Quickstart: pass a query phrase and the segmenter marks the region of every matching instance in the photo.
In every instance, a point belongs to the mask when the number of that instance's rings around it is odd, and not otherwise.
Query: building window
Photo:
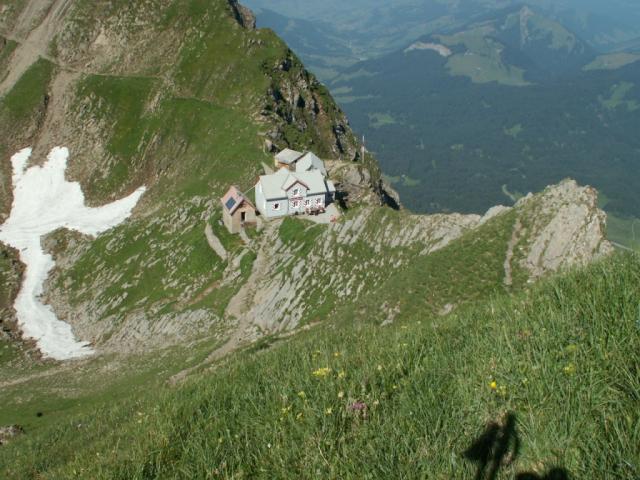
[[[280,203],[274,203],[273,206],[273,210],[276,211],[280,210]]]
[[[305,203],[305,207],[309,207],[310,205],[310,200],[308,199],[306,199],[304,205]]]
[[[296,188],[293,191],[293,195],[296,196],[298,196],[300,191],[298,190],[300,189]]]
[[[316,200],[316,204],[318,205],[322,205],[322,203],[323,203],[321,198],[317,198]]]
[[[293,208],[298,208],[300,206],[300,202],[296,200],[292,203]]]

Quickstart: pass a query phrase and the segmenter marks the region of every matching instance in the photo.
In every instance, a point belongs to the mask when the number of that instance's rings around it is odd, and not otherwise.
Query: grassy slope
[[[375,308],[384,303],[393,309],[398,308],[401,319],[426,313],[436,313],[448,304],[454,306],[461,303],[475,301],[506,291],[503,284],[504,270],[504,256],[516,216],[514,211],[495,219],[481,229],[470,231],[461,238],[444,248],[426,256],[418,256],[405,268],[391,272],[382,283],[374,287],[362,302],[350,307],[367,313],[368,320],[385,321],[389,313]],[[524,282],[517,282],[516,288],[521,287]]]
[[[267,92],[276,85],[302,76],[302,66],[294,59],[289,71],[275,68],[292,53],[271,31],[245,31],[228,16],[226,1],[206,2],[192,0],[169,2],[159,19],[158,31],[165,29],[183,36],[183,43],[171,73],[173,87],[169,88],[157,78],[141,77],[88,76],[79,84],[77,110],[82,123],[96,122],[106,126],[108,159],[103,168],[95,168],[83,184],[90,199],[99,202],[106,197],[123,194],[140,183],[156,182],[144,202],[161,207],[149,218],[109,233],[85,252],[79,262],[59,279],[71,291],[100,292],[91,303],[104,305],[126,293],[129,297],[116,310],[105,313],[121,318],[146,299],[146,306],[157,307],[157,301],[180,311],[187,296],[196,297],[219,280],[225,265],[212,255],[202,232],[213,202],[233,183],[248,190],[268,157],[262,151],[260,131],[274,127],[253,121],[255,112],[268,103]],[[314,92],[320,97],[320,108],[329,114],[316,122],[306,119],[312,127],[300,131],[292,125],[284,131],[285,138],[299,147],[312,143],[319,154],[329,152],[327,137],[334,134],[326,119],[335,119],[339,112],[323,86],[317,85]],[[100,288],[104,279],[96,279],[95,272],[106,258],[105,275],[113,275],[124,260],[131,259],[128,270],[109,290]],[[220,308],[219,302],[212,298],[199,306]],[[231,292],[215,292],[226,298]],[[160,98],[150,109],[152,98]]]
[[[408,326],[382,330],[360,321],[295,339],[290,348],[279,348],[257,359],[245,354],[213,376],[204,376],[179,391],[165,391],[161,381],[171,372],[193,363],[212,347],[170,354],[157,360],[140,358],[126,374],[103,377],[99,365],[88,363],[79,377],[76,370],[2,391],[3,412],[0,423],[24,423],[29,435],[0,453],[0,465],[10,476],[34,476],[41,471],[53,478],[78,475],[86,477],[184,476],[245,471],[256,476],[319,476],[329,469],[356,477],[363,471],[382,477],[384,467],[395,472],[411,466],[414,473],[432,462],[446,478],[462,461],[449,462],[450,454],[469,442],[483,422],[512,406],[488,391],[487,352],[479,352],[490,343],[491,328],[498,329],[496,322],[478,327],[494,316],[479,306],[477,326],[468,311],[441,320],[419,307],[430,304],[419,301],[404,319]],[[88,194],[95,202],[137,184],[146,175],[163,177],[145,201],[161,206],[151,218],[139,219],[97,240],[58,281],[78,294],[93,292],[88,299],[100,307],[127,293],[127,299],[106,313],[121,318],[139,302],[148,305],[157,300],[169,308],[183,298],[196,295],[218,276],[223,264],[214,264],[201,233],[205,206],[187,203],[192,197],[218,195],[227,182],[249,180],[262,158],[255,125],[242,105],[244,88],[222,90],[228,76],[242,78],[243,64],[225,71],[225,63],[209,77],[198,77],[216,57],[226,40],[239,32],[227,27],[203,37],[210,44],[193,47],[208,54],[185,60],[176,79],[179,95],[161,99],[155,108],[147,108],[157,80],[139,77],[86,77],[78,87],[85,107],[83,121],[108,121],[107,146],[111,164],[106,179],[88,178]],[[457,285],[474,298],[473,288],[499,293],[499,267],[492,258],[466,267],[486,281]],[[434,272],[424,290],[436,289],[447,272],[456,250],[416,265],[411,275],[417,276],[422,268]],[[347,398],[361,398],[370,405],[368,419],[357,420],[343,409]],[[341,385],[336,378],[320,383],[309,372],[323,365],[348,372]],[[292,220],[283,226],[283,240],[294,242],[301,223]],[[247,83],[278,55],[252,63],[246,75]],[[551,436],[543,431],[538,437],[544,440],[530,462],[546,457]],[[352,262],[375,255],[363,245],[354,245]],[[556,338],[541,337],[533,347],[554,352]],[[478,255],[472,238],[466,238],[463,258],[472,259]],[[511,377],[496,366],[492,374],[502,383]],[[204,300],[219,310],[222,293]],[[338,319],[354,319],[352,310],[337,311]],[[189,229],[173,228],[180,217],[186,217]],[[375,317],[365,305],[356,318]],[[374,462],[370,442],[385,462]],[[503,254],[505,240],[498,236],[494,244]],[[201,14],[204,2],[187,2]],[[346,393],[343,402],[335,397],[337,387]],[[245,446],[242,459],[232,452],[239,446]],[[166,19],[180,21],[178,8]],[[186,67],[199,59],[203,62],[193,71]],[[195,286],[195,291],[183,292],[179,285]],[[442,434],[465,431],[465,438]],[[506,345],[494,351],[507,357]],[[46,410],[43,423],[34,412]],[[475,384],[466,373],[480,374]],[[299,245],[303,255],[310,245]],[[465,376],[454,376],[464,366]],[[296,394],[304,389],[306,401]],[[318,297],[317,306],[328,303]]]
[[[0,81],[4,79],[8,72],[7,67],[9,58],[10,58],[17,45],[15,41],[5,39],[4,37],[0,36],[0,71],[3,73],[0,73]]]
[[[200,375],[176,390],[162,388],[30,434],[0,451],[0,461],[10,478],[160,478],[256,477],[261,478],[470,478],[476,467],[462,455],[492,421],[504,425],[509,412],[516,418],[515,429],[507,428],[511,454],[518,438],[519,450],[510,464],[502,467],[498,478],[512,478],[515,472],[563,467],[575,478],[638,478],[640,459],[636,446],[640,443],[640,376],[636,355],[640,345],[638,321],[640,258],[619,255],[583,270],[557,277],[513,297],[497,296],[442,318],[418,311],[399,324],[379,328],[357,318],[337,318],[335,324],[297,336],[285,344],[264,352],[248,351],[237,355],[214,372]],[[366,412],[353,410],[354,401],[366,404]]]

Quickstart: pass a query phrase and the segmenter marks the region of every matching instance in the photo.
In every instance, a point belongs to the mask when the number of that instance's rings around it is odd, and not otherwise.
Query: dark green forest
[[[496,83],[476,84],[466,77],[449,75],[445,67],[446,59],[431,51],[413,51],[389,56],[354,66],[353,71],[375,72],[375,76],[362,76],[331,86],[335,90],[345,86],[351,89],[349,95],[364,98],[342,103],[356,131],[366,134],[369,149],[376,153],[388,175],[408,179],[395,182],[404,204],[413,210],[430,212],[445,211],[482,212],[493,205],[510,201],[504,190],[516,195],[539,190],[568,176],[596,187],[608,196],[607,210],[617,214],[640,216],[639,192],[640,178],[640,92],[635,83],[640,77],[640,62],[617,70],[585,72],[560,77],[548,82],[524,87],[503,86]],[[383,113],[388,121],[376,122],[371,112]]]

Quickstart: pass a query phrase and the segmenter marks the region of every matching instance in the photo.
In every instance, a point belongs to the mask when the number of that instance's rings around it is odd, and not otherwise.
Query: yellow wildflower
[[[337,396],[338,396],[339,399],[342,399],[344,397],[344,393],[343,391],[339,391]]]
[[[576,366],[572,363],[571,363],[566,366],[565,366],[563,370],[565,374],[570,375],[575,373],[576,371]]]
[[[297,393],[297,395],[298,397],[303,399],[306,398],[306,395],[304,391],[301,391]]]
[[[495,391],[497,388],[497,382],[494,380],[490,382],[489,387],[490,387],[492,391],[493,390]]]
[[[335,353],[333,354],[335,358],[337,358],[341,356],[341,352],[335,351],[337,352],[333,352]]]
[[[331,415],[333,411],[334,410],[330,407],[325,409],[325,414],[327,415]]]
[[[312,375],[318,378],[324,378],[328,376],[331,372],[332,371],[331,369],[327,367],[323,367],[316,370],[312,373]]]

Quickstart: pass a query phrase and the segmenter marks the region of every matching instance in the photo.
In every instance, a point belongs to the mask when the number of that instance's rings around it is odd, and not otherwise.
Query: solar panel
[[[236,205],[236,201],[235,198],[231,197],[225,204],[226,208],[230,211]]]

